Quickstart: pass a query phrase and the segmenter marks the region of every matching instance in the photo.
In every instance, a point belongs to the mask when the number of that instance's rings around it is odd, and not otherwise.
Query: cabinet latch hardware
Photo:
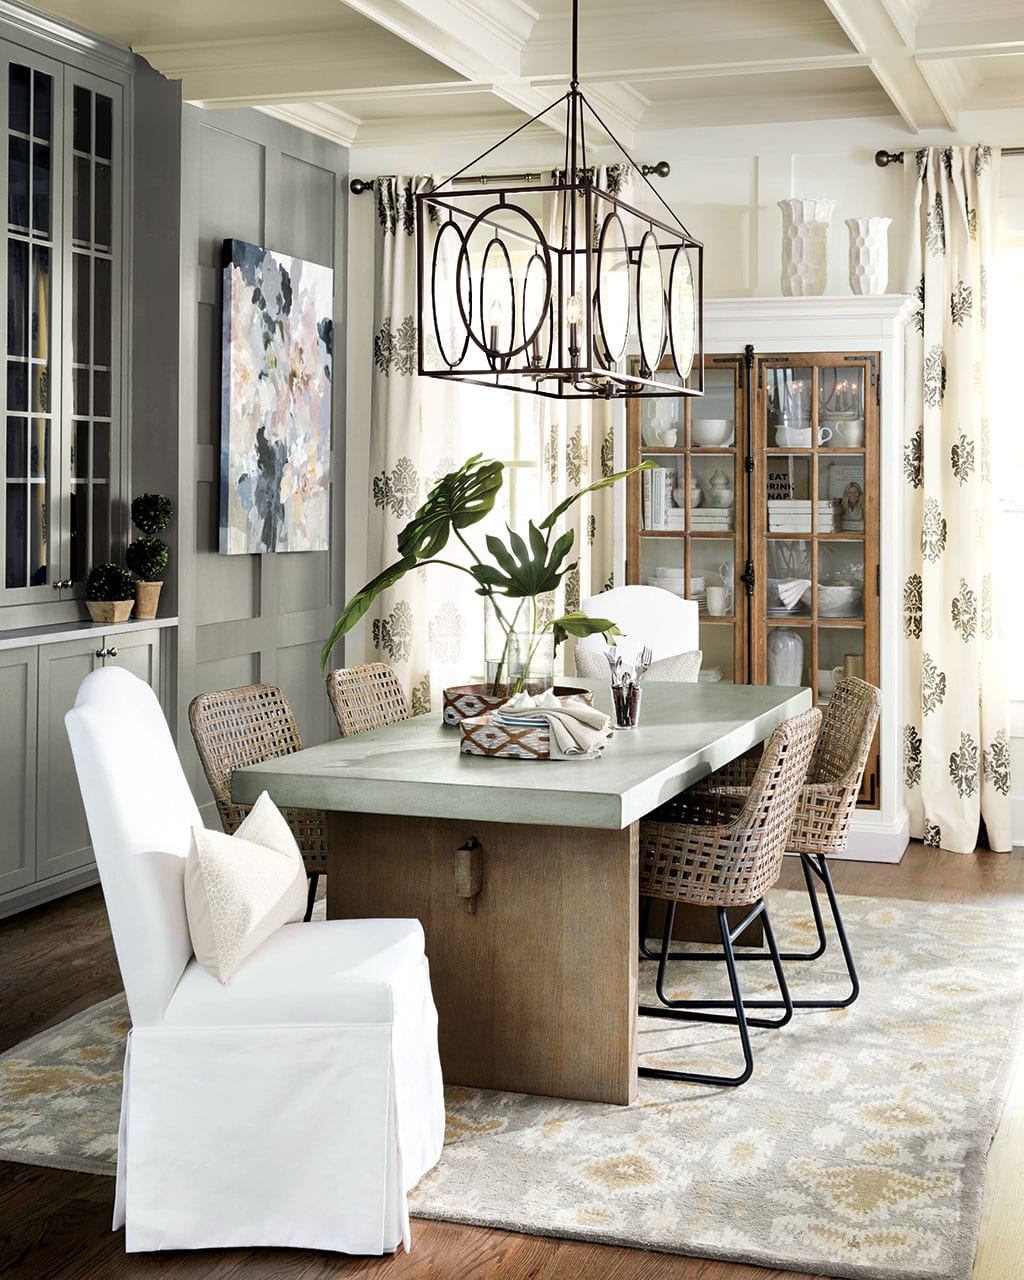
[[[755,583],[755,575],[754,564],[752,560],[748,559],[745,563],[744,571],[739,580],[745,584],[748,597],[752,597],[754,593]]]
[[[876,564],[876,596],[880,596],[880,564]]]
[[[752,455],[747,455],[745,458],[745,469],[748,474],[752,474],[754,470],[754,459]]]

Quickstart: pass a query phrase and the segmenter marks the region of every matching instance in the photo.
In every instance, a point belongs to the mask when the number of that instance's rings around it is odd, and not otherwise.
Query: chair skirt
[[[114,1226],[126,1225],[126,1251],[261,1246],[312,1248],[355,1254],[380,1254],[411,1245],[406,1193],[439,1159],[443,1140],[444,1108],[437,1048],[437,1017],[430,990],[426,959],[421,957],[413,972],[406,965],[400,981],[390,985],[391,1017],[379,1021],[379,1008],[361,1025],[284,1025],[276,1027],[144,1026],[131,1031],[126,1054],[119,1143]]]

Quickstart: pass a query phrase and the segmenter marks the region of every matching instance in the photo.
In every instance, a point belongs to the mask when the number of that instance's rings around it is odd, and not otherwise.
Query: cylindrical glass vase
[[[849,259],[849,281],[852,292],[856,295],[880,295],[885,293],[888,280],[888,229],[893,219],[886,217],[846,218],[850,238]]]
[[[554,635],[546,623],[550,615],[549,601],[545,598],[510,599],[501,596],[497,602],[485,600],[485,656],[487,685],[495,695],[511,696],[524,691],[535,694],[554,685]]]
[[[821,296],[827,291],[829,272],[829,233],[831,218],[836,206],[836,200],[823,198],[791,198],[778,201],[783,221],[781,287],[784,296]]]

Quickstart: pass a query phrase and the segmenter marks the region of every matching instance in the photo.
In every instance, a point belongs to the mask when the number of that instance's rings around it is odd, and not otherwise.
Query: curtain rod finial
[[[358,178],[352,178],[349,184],[349,190],[354,195],[359,195],[365,192],[373,189],[373,180],[365,181]]]
[[[883,149],[876,152],[874,157],[876,165],[884,168],[891,164],[896,163],[902,164],[904,159],[903,152],[888,152]]]

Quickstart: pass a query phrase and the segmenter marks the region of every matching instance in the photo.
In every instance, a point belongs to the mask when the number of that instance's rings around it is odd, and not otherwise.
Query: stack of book
[[[733,506],[723,508],[699,508],[691,511],[691,532],[709,532],[732,531]]]
[[[659,467],[642,472],[642,517],[644,530],[656,531],[666,529],[666,513],[672,509],[672,490],[675,484],[675,470],[670,468]]]
[[[684,508],[674,506],[667,509],[665,513],[664,527],[666,531],[673,531],[680,532],[685,531],[686,525],[685,511]]]
[[[767,504],[768,508],[768,532],[783,533],[811,533],[812,502],[808,499],[769,499]],[[834,500],[820,500],[817,504],[817,533],[830,533],[836,530],[836,504]]]

